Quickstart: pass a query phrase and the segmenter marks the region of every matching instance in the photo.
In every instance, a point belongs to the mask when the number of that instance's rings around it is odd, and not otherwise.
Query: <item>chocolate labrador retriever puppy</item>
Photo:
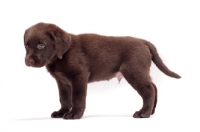
[[[143,100],[143,107],[132,116],[136,118],[147,118],[154,113],[157,101],[157,89],[155,84],[151,80],[150,76],[149,76],[151,61],[152,60],[160,70],[170,77],[179,78],[181,77],[179,75],[169,70],[160,58],[154,45],[147,41],[141,39],[130,37],[121,37],[103,36],[95,34],[85,34],[75,35],[68,33],[57,26],[53,24],[39,23],[34,25],[26,30],[24,36],[24,43],[26,50],[25,62],[27,66],[38,67],[46,66],[51,75],[55,78],[58,86],[61,106],[60,110],[56,111],[51,114],[51,117],[55,118],[74,119],[78,119],[82,117],[85,109],[87,83],[104,80],[108,80],[117,76],[119,80],[124,77],[127,81],[139,94]]]

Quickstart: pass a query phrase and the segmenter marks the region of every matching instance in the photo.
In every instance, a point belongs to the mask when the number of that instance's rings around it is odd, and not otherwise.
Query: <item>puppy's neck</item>
[[[55,56],[50,57],[47,64],[45,65],[47,66],[52,64],[56,62],[56,60],[60,59],[56,56],[58,55],[53,55]]]

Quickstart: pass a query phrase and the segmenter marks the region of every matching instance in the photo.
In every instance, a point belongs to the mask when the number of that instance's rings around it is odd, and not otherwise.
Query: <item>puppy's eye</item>
[[[38,49],[42,49],[45,48],[45,44],[38,44],[37,47]]]

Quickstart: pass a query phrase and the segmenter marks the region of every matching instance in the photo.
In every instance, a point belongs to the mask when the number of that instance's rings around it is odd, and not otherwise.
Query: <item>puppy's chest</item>
[[[49,71],[51,75],[56,76],[54,75],[58,76],[56,75],[62,75],[60,74],[67,76],[71,76],[79,73],[81,70],[80,66],[75,65],[71,65],[68,63],[53,63],[55,64],[50,64],[46,66],[48,71]]]

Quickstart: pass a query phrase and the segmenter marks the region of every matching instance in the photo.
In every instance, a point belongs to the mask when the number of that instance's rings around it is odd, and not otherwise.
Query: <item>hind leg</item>
[[[135,118],[146,118],[151,117],[149,116],[153,113],[155,109],[154,110],[155,102],[155,90],[153,86],[151,85],[153,84],[148,83],[150,84],[145,84],[147,85],[136,87],[139,88],[137,91],[139,93],[143,100],[143,106],[138,112],[137,110],[133,116]]]
[[[121,71],[124,77],[127,81],[139,94],[142,98],[143,100],[143,104],[142,108],[138,111],[137,110],[133,116],[135,118],[149,118],[152,113],[155,107],[155,98],[156,92],[153,83],[152,84],[151,79],[147,73],[149,72],[147,71],[146,73],[145,70],[143,70],[138,71],[138,70],[133,71],[129,71],[125,69]]]
[[[155,92],[155,97],[154,106],[152,112],[152,116],[155,112],[155,110],[157,103],[157,88],[155,84],[153,83],[151,84],[153,85]]]

